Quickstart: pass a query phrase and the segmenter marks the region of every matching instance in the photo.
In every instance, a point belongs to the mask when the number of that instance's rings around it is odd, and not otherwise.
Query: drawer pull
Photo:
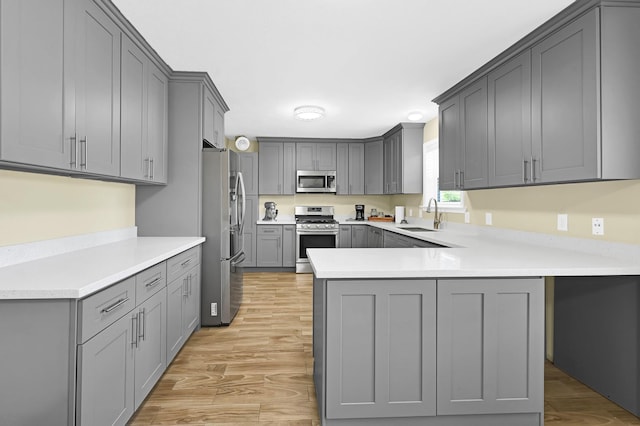
[[[184,267],[190,263],[190,262],[194,259],[190,258],[181,263],[181,267]]]
[[[108,313],[119,307],[129,301],[129,298],[127,297],[119,300],[113,304],[108,307],[101,310],[101,313]]]
[[[146,284],[145,287],[150,288],[158,284],[161,280],[161,279],[159,276],[152,281]]]

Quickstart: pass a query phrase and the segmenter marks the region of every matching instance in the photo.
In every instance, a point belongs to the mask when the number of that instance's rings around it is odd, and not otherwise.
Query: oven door
[[[310,248],[337,248],[339,243],[339,229],[334,231],[320,230],[297,230],[296,235],[296,272],[312,272],[307,255],[306,250]]]

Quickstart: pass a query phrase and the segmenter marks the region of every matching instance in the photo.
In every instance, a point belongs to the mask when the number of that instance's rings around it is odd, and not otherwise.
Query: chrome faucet
[[[442,217],[442,213],[438,213],[438,207],[437,200],[434,198],[430,198],[430,199],[427,206],[426,212],[429,213],[431,212],[431,202],[433,201],[435,206],[433,228],[435,229],[439,229],[441,223]]]

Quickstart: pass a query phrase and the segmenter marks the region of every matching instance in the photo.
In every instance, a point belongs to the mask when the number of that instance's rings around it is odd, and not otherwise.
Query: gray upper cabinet
[[[69,46],[74,42],[62,23],[70,19],[73,9],[69,0],[43,0],[26,2],[22,0],[7,0],[0,3],[0,122],[0,161],[23,163],[69,170],[71,159],[71,141],[63,126],[63,100],[65,76],[63,70],[74,65],[64,61],[71,58]]]
[[[527,51],[488,74],[488,186],[502,186],[515,185],[529,182],[530,175],[526,169],[531,162],[531,51]]]
[[[336,173],[337,185],[336,192],[338,195],[359,194],[364,194],[364,174],[365,170],[364,157],[364,143],[353,142],[355,143],[338,143],[336,148],[337,152],[337,166]]]
[[[221,107],[215,93],[208,88],[205,88],[203,99],[203,130],[203,139],[216,147],[221,149],[226,147],[226,144],[224,136],[224,113],[226,112],[225,108]]]
[[[75,139],[72,144],[72,158],[74,149],[77,154],[72,159],[72,168],[80,171],[113,176],[120,176],[120,60],[121,30],[93,0],[82,0],[76,12],[75,63],[73,79],[73,85],[75,92],[75,117],[65,115],[65,120],[75,120],[75,127],[71,137]]]
[[[274,195],[291,195],[295,194],[295,157],[299,147],[292,142],[282,142],[262,141],[258,138],[259,142],[258,169],[258,180],[259,194]]]
[[[239,153],[240,170],[243,174],[246,195],[258,195],[258,152],[253,152],[251,153]]]
[[[401,123],[384,135],[383,146],[383,189],[385,194],[412,193],[422,193],[422,169],[423,135],[424,123]]]
[[[365,178],[365,194],[383,194],[383,140],[382,138],[364,143],[364,148],[365,164],[364,168]]]
[[[481,78],[480,80],[463,91],[460,95],[460,145],[462,157],[460,162],[462,166],[460,180],[464,189],[482,188],[487,186],[487,88],[487,78]]]
[[[598,177],[598,125],[597,100],[598,44],[597,23],[598,11],[595,9],[550,36],[532,48],[532,142],[533,148],[531,168],[531,181],[542,183],[579,180]]]
[[[459,183],[460,164],[459,160],[460,144],[459,118],[460,113],[459,97],[456,95],[440,103],[439,110],[439,190],[456,190],[460,188]]]
[[[296,143],[296,169],[301,170],[328,171],[334,171],[337,169],[336,156],[336,144],[328,142],[320,142],[316,143]]]
[[[167,149],[168,79],[164,74],[130,38],[123,34],[122,41],[121,87],[121,176],[128,178],[144,181],[166,183],[167,173]]]
[[[540,278],[525,279],[439,279],[437,293],[437,401],[437,415],[519,413],[538,413],[543,411],[544,399],[543,382],[544,370],[544,280]]]

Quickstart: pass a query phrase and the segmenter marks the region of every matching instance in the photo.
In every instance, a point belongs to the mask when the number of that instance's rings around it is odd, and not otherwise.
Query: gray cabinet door
[[[167,300],[166,341],[166,359],[168,364],[172,361],[183,345],[186,338],[184,334],[182,321],[183,315],[183,299],[184,295],[183,280],[178,279],[168,284],[167,289]]]
[[[352,225],[351,228],[352,235],[351,236],[351,247],[356,248],[367,248],[367,240],[368,226],[364,225]]]
[[[347,143],[339,143],[336,148],[337,156],[336,179],[336,195],[345,195],[349,194],[349,148]]]
[[[258,226],[257,245],[257,267],[282,267],[282,226],[270,226],[260,225]]]
[[[316,164],[316,143],[298,143],[296,146],[296,168],[299,170],[315,170]]]
[[[202,127],[202,138],[212,144],[215,144],[215,121],[216,101],[214,96],[206,86],[203,89]]]
[[[365,194],[383,194],[383,144],[382,139],[364,144],[365,158],[365,165],[364,169],[365,173]]]
[[[530,183],[531,145],[531,51],[527,51],[503,65],[488,75],[488,186],[503,186]]]
[[[125,425],[127,421],[134,413],[134,345],[135,337],[133,336],[135,322],[130,314],[125,316],[85,343],[78,346],[77,411],[77,418],[80,425]]]
[[[71,156],[70,151],[73,128],[68,131],[63,127],[63,104],[64,70],[69,64],[64,62],[70,42],[75,40],[71,37],[66,37],[63,24],[71,8],[70,1],[58,0],[48,0],[30,1],[13,0],[2,2],[0,17],[0,120],[2,124],[0,131],[0,159],[10,161],[66,169],[70,168]]]
[[[364,174],[365,172],[364,143],[348,143],[348,166],[349,194],[359,195],[364,194],[365,179]]]
[[[296,232],[295,225],[282,225],[283,230],[282,261],[282,267],[295,267],[296,255]]]
[[[367,248],[379,248],[383,247],[383,230],[381,229],[369,226],[367,229]]]
[[[398,145],[397,141],[400,136],[401,131],[399,131],[384,138],[383,145],[383,155],[384,157],[383,164],[384,194],[394,194],[397,192],[398,184],[398,176],[397,165],[399,160],[398,155]]]
[[[352,225],[339,225],[339,243],[338,248],[352,248]]]
[[[288,142],[283,144],[283,157],[282,180],[282,195],[294,195],[296,192],[296,166],[295,162],[296,158],[296,144],[294,143]]]
[[[146,129],[147,121],[147,79],[149,62],[144,53],[124,34],[122,38],[121,68],[121,176],[140,180],[147,179],[149,175],[149,161],[146,145],[147,133]]]
[[[246,195],[258,195],[258,152],[253,152],[251,153],[241,153],[239,156],[240,166],[240,170],[243,174]]]
[[[544,316],[544,282],[543,278],[520,279],[504,278],[488,279],[438,279],[438,311],[437,348],[438,370],[437,409],[439,415],[543,412]]]
[[[147,151],[149,159],[149,180],[154,182],[167,183],[168,169],[168,80],[166,76],[154,63],[150,61],[147,82]]]
[[[487,166],[488,162],[487,153],[487,79],[484,77],[467,88],[460,95],[460,117],[461,151],[462,156],[459,160],[462,166],[462,175],[461,180],[463,189],[483,188],[487,186],[488,181]]]
[[[316,146],[316,170],[325,171],[335,171],[337,166],[336,161],[336,143],[318,143]]]
[[[159,379],[166,368],[166,326],[167,298],[166,289],[164,288],[145,302],[136,308],[138,319],[138,343],[135,349],[135,363],[134,367],[135,381],[135,409],[137,409]]]
[[[197,265],[186,274],[185,281],[185,288],[183,316],[183,324],[185,337],[185,341],[187,339],[193,330],[195,330],[200,323],[200,290],[201,286],[200,269],[200,265]]]
[[[385,417],[432,416],[436,415],[436,350],[434,344],[436,337],[436,280],[394,281],[367,281],[359,282],[350,281],[331,281],[327,282],[326,335],[326,417],[330,419]]]
[[[599,139],[597,97],[598,92],[597,75],[599,70],[597,21],[599,9],[596,8],[551,35],[532,48],[532,113],[533,179],[535,183],[539,183],[581,180],[599,177],[598,158]]]
[[[458,160],[460,149],[459,112],[460,107],[459,102],[459,98],[457,95],[439,104],[439,190],[455,190],[459,189],[459,178],[460,168]]]
[[[78,160],[78,170],[113,176],[120,176],[120,57],[121,33],[118,27],[94,1],[84,0],[80,2],[76,23],[76,40],[75,53],[76,65],[74,69],[75,105]]]
[[[259,148],[259,165],[258,169],[259,177],[259,194],[282,194],[283,188],[283,143],[261,142]]]

